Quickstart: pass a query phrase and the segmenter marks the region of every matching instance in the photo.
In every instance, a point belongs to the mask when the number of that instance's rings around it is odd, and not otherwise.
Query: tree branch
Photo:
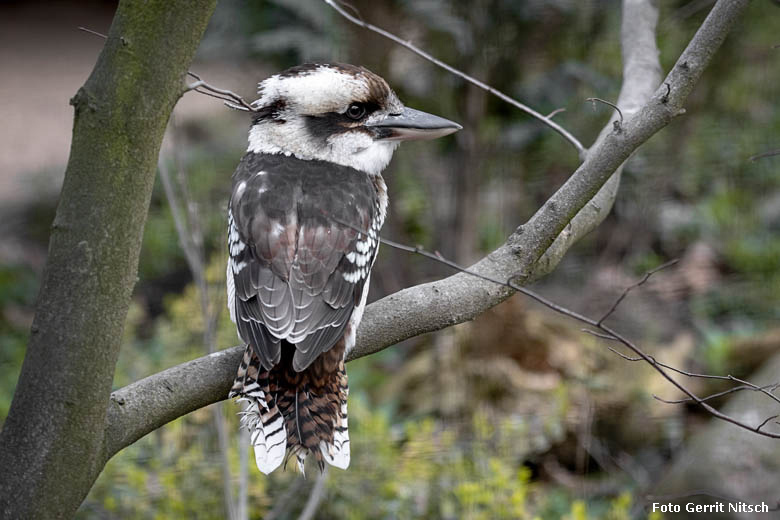
[[[659,54],[655,39],[655,29],[658,19],[658,11],[651,2],[640,0],[624,0],[623,5],[623,21],[621,29],[621,44],[623,60],[623,83],[618,98],[617,104],[628,118],[635,115],[651,96],[660,81],[661,69],[658,58]],[[553,243],[536,263],[528,283],[550,273],[557,265],[571,246],[599,225],[610,212],[618,192],[623,165],[621,164],[609,179],[558,235]],[[597,148],[614,128],[615,114],[601,131],[593,149]]]
[[[625,0],[623,25],[624,82],[618,104],[626,117],[619,129],[607,124],[581,166],[530,220],[509,237],[506,243],[468,269],[472,274],[462,272],[441,280],[402,290],[368,306],[359,330],[357,345],[349,355],[350,360],[376,352],[405,339],[472,319],[516,292],[505,285],[499,285],[478,277],[513,281],[518,287],[548,273],[573,243],[600,222],[614,198],[617,182],[613,174],[632,153],[682,111],[682,105],[710,60],[749,0],[719,0],[666,79],[667,85],[657,89],[657,53],[653,35],[658,13],[650,0]],[[106,457],[169,421],[226,396],[240,358],[242,347],[235,347],[172,368],[139,381],[115,392],[107,415]]]
[[[599,141],[589,150],[586,160],[558,191],[549,199],[525,225],[521,226],[508,242],[524,249],[519,254],[519,264],[530,267],[545,253],[556,238],[626,159],[640,146],[683,111],[683,104],[699,78],[749,0],[719,0],[682,54],[664,82],[633,116],[628,116],[624,124],[617,130],[609,125],[603,130]],[[626,0],[626,18],[633,8],[639,8],[644,4],[646,9],[650,9],[646,2],[635,0]],[[627,25],[624,17],[623,34],[637,29],[634,25]],[[635,61],[634,67],[651,57],[643,55]]]

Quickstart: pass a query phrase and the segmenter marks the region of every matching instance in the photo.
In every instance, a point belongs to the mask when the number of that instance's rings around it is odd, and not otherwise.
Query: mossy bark
[[[105,464],[104,439],[107,406],[131,293],[137,278],[138,259],[162,138],[171,110],[183,92],[183,80],[217,0],[154,0],[143,2],[129,1],[120,2],[106,43],[88,80],[71,101],[75,109],[72,145],[56,217],[52,229],[48,258],[28,348],[13,401],[0,438],[0,518],[67,518],[73,515]]]

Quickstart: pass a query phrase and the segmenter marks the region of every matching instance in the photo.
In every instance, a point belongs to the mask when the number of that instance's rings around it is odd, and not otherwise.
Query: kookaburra
[[[347,427],[347,377],[344,357],[355,345],[356,332],[366,303],[371,269],[377,254],[380,230],[387,213],[388,199],[382,173],[401,141],[438,138],[462,128],[454,122],[404,106],[385,80],[364,68],[345,64],[302,64],[260,82],[248,149],[233,175],[228,214],[228,244],[227,287],[229,312],[246,347],[230,396],[244,402],[242,424],[249,429],[258,469],[266,474],[281,465],[287,452],[295,455],[302,471],[306,455],[312,453],[322,470],[325,462],[345,470],[351,460]]]

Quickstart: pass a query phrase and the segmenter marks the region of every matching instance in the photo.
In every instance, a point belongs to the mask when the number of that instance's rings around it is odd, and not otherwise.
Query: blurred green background
[[[322,478],[312,466],[305,481],[293,468],[264,477],[238,439],[237,405],[228,403],[181,417],[128,448],[111,460],[80,510],[78,518],[224,518],[236,512],[240,487],[246,489],[249,518],[298,518],[318,485],[316,518],[621,519],[649,517],[646,497],[695,433],[709,426],[708,417],[695,407],[658,403],[651,394],[679,398],[653,371],[610,354],[603,342],[580,332],[580,326],[516,296],[475,321],[414,339],[349,365],[352,462],[348,471],[331,470]],[[678,257],[678,265],[659,274],[622,304],[612,322],[654,355],[682,369],[747,377],[780,349],[780,158],[748,159],[780,146],[778,7],[769,1],[755,2],[724,45],[687,102],[687,112],[643,146],[626,167],[616,206],[603,224],[572,249],[556,271],[534,289],[578,311],[595,317],[646,270]],[[361,64],[385,77],[407,105],[458,121],[465,129],[449,139],[401,147],[385,174],[392,203],[383,236],[427,248],[466,265],[492,250],[537,209],[579,164],[575,150],[554,132],[510,106],[371,33],[349,24],[322,2],[300,0],[252,2],[221,1],[193,68],[211,83],[252,97],[254,83],[288,66],[315,59]],[[23,358],[66,155],[70,113],[66,100],[87,76],[101,43],[76,28],[80,24],[105,33],[113,10],[112,2],[59,2],[42,14],[40,2],[0,2],[0,68],[17,73],[1,81],[4,119],[0,244],[0,421],[6,416]],[[621,84],[619,1],[377,0],[353,3],[365,19],[395,33],[542,112],[565,108],[555,119],[589,145],[610,116],[609,108],[584,102],[589,96],[615,100]],[[166,194],[158,178],[146,228],[139,275],[115,379],[116,388],[207,352],[203,329],[211,322],[217,349],[239,343],[224,305],[225,213],[231,174],[245,148],[249,118],[220,106],[219,101],[189,93],[175,112],[160,162],[173,181],[205,268],[206,300],[202,299],[183,253]],[[444,265],[384,246],[373,275],[370,300],[451,273]],[[668,70],[702,21],[712,1],[663,1],[657,34],[664,70]],[[725,388],[695,379],[690,386],[703,395]],[[248,454],[250,468],[242,474],[240,460]]]

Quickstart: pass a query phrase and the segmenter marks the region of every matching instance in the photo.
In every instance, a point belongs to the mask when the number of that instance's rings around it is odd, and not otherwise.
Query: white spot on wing
[[[351,315],[345,338],[345,355],[349,353],[355,345],[356,337],[356,332],[361,321],[366,304],[370,283],[370,272],[363,287],[363,292],[361,296],[360,302]]]
[[[234,276],[232,270],[232,259],[230,259],[227,264],[226,280],[227,282],[227,304],[230,314],[230,318],[232,322],[236,323],[235,306],[235,287]]]
[[[235,263],[231,258],[230,263],[234,274],[239,274],[247,265],[246,261],[242,261],[238,263]]]
[[[346,273],[348,272],[343,273],[343,279],[349,283],[356,283],[360,278],[360,271],[353,271],[353,272]]]
[[[274,221],[272,230],[271,231],[271,235],[276,238],[280,236],[284,231],[285,230],[285,226],[279,222],[278,221]]]

